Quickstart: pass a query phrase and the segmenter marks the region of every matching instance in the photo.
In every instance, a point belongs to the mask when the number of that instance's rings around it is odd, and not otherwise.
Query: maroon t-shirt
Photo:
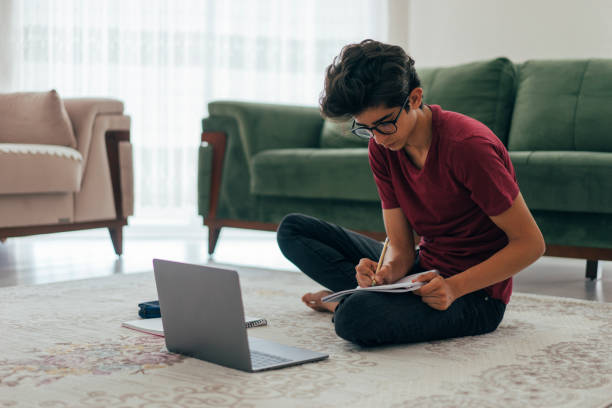
[[[482,262],[507,245],[508,239],[504,232],[492,222],[489,217],[498,215],[510,208],[519,192],[514,169],[505,147],[492,131],[479,121],[458,113],[442,110],[438,105],[429,105],[432,112],[432,140],[423,169],[418,169],[411,161],[404,150],[392,151],[376,144],[372,139],[369,144],[369,158],[383,209],[401,208],[415,232],[421,236],[420,246],[420,261],[423,268],[439,270],[442,276],[452,276]],[[484,289],[490,296],[508,303],[512,290],[512,277]]]

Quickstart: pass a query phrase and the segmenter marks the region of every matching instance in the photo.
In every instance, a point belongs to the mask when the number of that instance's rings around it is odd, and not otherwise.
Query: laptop
[[[224,366],[250,372],[254,372],[291,366],[326,359],[329,355],[289,346],[266,340],[248,336],[246,327],[238,273],[232,270],[154,259],[153,263],[165,337],[166,347],[170,352],[179,353]]]

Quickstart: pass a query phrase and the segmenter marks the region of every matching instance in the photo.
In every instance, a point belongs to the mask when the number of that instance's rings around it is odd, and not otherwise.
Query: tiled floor
[[[276,245],[274,233],[232,229],[223,230],[213,259],[207,256],[207,232],[205,228],[156,228],[139,226],[126,228],[124,238],[124,256],[116,257],[106,230],[96,230],[45,235],[10,239],[0,246],[0,287],[25,284],[35,284],[95,277],[121,273],[134,273],[152,270],[151,261],[154,257],[194,263],[208,263],[238,268],[242,267],[269,268],[298,272],[296,268],[283,257]],[[572,259],[544,257],[515,277],[515,291],[601,301],[612,302],[612,263],[602,262],[602,278],[596,281],[589,281],[584,278],[585,261]]]

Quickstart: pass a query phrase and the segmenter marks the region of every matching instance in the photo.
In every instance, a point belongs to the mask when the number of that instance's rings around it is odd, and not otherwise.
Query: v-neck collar
[[[406,164],[405,168],[407,168],[411,174],[419,177],[423,174],[425,174],[431,160],[432,155],[437,152],[438,142],[439,137],[437,129],[437,120],[438,112],[429,105],[425,105],[430,109],[432,116],[432,124],[431,126],[432,136],[430,145],[428,149],[426,158],[422,168],[418,168],[413,162],[406,150],[402,148],[402,154],[404,155]]]

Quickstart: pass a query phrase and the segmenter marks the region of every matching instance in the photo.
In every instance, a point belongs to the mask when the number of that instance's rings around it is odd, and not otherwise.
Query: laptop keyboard
[[[251,350],[251,359],[253,367],[259,367],[273,365],[293,361],[290,359],[285,358],[256,351]]]

